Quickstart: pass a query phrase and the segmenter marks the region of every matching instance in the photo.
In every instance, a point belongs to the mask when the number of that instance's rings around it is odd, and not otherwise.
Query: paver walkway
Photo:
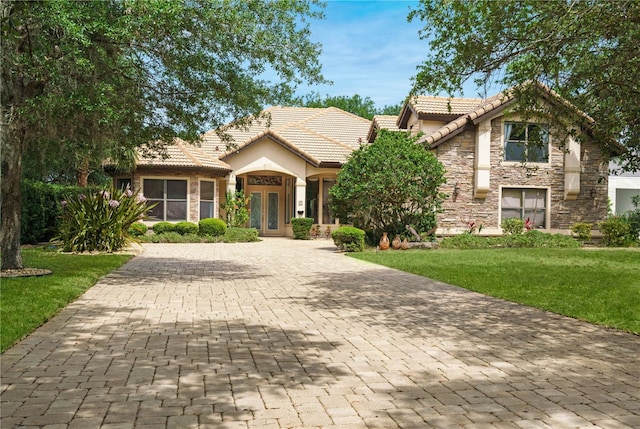
[[[420,277],[358,261],[336,252],[330,240],[302,241],[268,239],[259,243],[235,244],[146,245],[144,253],[104,279],[48,323],[2,356],[2,427],[89,428],[397,428],[640,428],[640,337],[493,299]]]

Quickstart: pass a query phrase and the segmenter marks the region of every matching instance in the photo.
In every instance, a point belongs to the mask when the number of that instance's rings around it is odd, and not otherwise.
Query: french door
[[[280,225],[280,192],[261,190],[259,191],[250,191],[250,216],[249,223],[251,228],[256,228],[260,236],[277,235],[282,235],[282,225]]]

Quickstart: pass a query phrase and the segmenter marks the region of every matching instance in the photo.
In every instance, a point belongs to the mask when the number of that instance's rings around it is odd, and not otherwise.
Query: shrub
[[[496,237],[483,237],[466,233],[443,239],[440,244],[442,248],[465,249],[475,249],[505,247],[516,248],[532,247],[541,248],[573,248],[580,247],[581,244],[570,236],[559,234],[550,234],[537,230],[532,230],[521,234],[514,234]]]
[[[85,188],[74,186],[65,186],[29,180],[24,179],[21,183],[21,188],[20,190],[22,199],[21,208],[21,244],[31,244],[49,241],[59,233],[62,212],[62,208],[60,202],[65,199],[65,195],[87,194],[91,188]]]
[[[365,233],[362,229],[347,226],[345,227],[341,227],[332,232],[331,236],[336,246],[341,250],[347,252],[360,252],[364,250],[364,243]]]
[[[253,242],[260,241],[258,236],[258,232],[256,228],[243,228],[231,227],[226,229],[226,232],[222,238],[225,243],[248,242]]]
[[[226,195],[225,202],[221,205],[221,209],[225,211],[228,225],[232,227],[242,227],[249,221],[249,213],[247,208],[248,200],[245,196],[243,191],[239,191],[235,192],[227,192]]]
[[[294,239],[310,240],[310,231],[314,221],[313,218],[292,218],[291,221],[293,229]]]
[[[62,250],[69,252],[100,251],[113,252],[122,248],[132,240],[128,231],[132,224],[142,218],[151,207],[147,206],[146,199],[141,195],[137,195],[129,189],[118,189],[112,188],[108,191],[93,191],[75,196],[69,196],[61,204],[63,211],[59,235],[54,238],[62,240]]]
[[[174,224],[174,231],[180,234],[180,235],[193,234],[198,234],[199,229],[198,225],[192,222],[191,222],[184,221]]]
[[[602,233],[605,246],[616,247],[621,247],[633,245],[637,240],[637,238],[632,236],[632,228],[628,218],[624,216],[611,216],[598,224],[598,228]]]
[[[199,221],[198,226],[199,230],[197,232],[202,236],[221,236],[225,234],[227,230],[227,225],[222,219],[212,218],[206,218]]]
[[[584,242],[591,240],[591,230],[594,224],[590,223],[579,222],[572,225],[571,228],[572,233],[580,240]]]
[[[525,224],[525,223],[522,219],[514,218],[509,218],[502,220],[501,227],[503,231],[507,234],[522,234]]]
[[[163,234],[171,232],[174,232],[175,230],[174,224],[173,224],[169,222],[159,222],[155,224],[154,224],[152,228],[154,233],[157,234]]]
[[[128,231],[129,235],[136,237],[140,237],[146,235],[148,231],[148,227],[144,224],[139,222],[136,222],[131,225]]]

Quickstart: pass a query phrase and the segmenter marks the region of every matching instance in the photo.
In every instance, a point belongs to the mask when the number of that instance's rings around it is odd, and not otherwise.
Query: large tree
[[[3,0],[1,4],[2,57],[1,96],[2,109],[1,150],[2,196],[0,237],[3,269],[19,269],[23,266],[20,251],[20,186],[24,154],[41,150],[45,153],[75,153],[80,168],[108,156],[116,160],[130,156],[134,148],[172,141],[175,136],[194,142],[205,130],[238,118],[258,114],[265,105],[287,103],[298,84],[323,82],[318,60],[320,47],[309,40],[308,19],[322,18],[322,10],[316,0],[236,0],[214,1],[204,0],[151,2],[146,0],[67,1],[55,0],[38,2]],[[269,69],[275,72],[275,79],[262,78]]]
[[[433,153],[421,145],[415,143],[418,137],[412,137],[404,132],[381,130],[374,142],[363,146],[353,152],[348,161],[339,171],[337,183],[330,190],[332,212],[341,220],[350,220],[355,226],[372,231],[378,239],[384,231],[391,235],[400,234],[409,235],[406,226],[410,225],[420,232],[428,232],[436,226],[436,216],[445,197],[439,190],[444,181],[444,168]]]
[[[468,80],[475,80],[479,88],[489,83],[509,87],[529,81],[536,81],[547,85],[595,120],[588,131],[602,143],[614,138],[629,149],[620,158],[624,168],[631,171],[640,169],[640,42],[640,1],[576,0],[524,0],[520,1],[494,0],[467,1],[463,0],[421,0],[420,5],[410,13],[409,19],[425,21],[420,37],[429,41],[430,50],[414,81],[416,92],[457,94]],[[521,85],[516,88],[521,110],[526,113],[540,109],[535,97],[540,85]],[[566,115],[566,105],[550,103],[547,114],[561,116]]]

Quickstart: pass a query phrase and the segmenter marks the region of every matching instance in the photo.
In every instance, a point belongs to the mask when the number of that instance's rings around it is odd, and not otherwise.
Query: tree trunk
[[[23,264],[20,247],[21,221],[21,201],[20,182],[22,174],[22,152],[24,137],[24,133],[17,129],[14,123],[11,123],[11,112],[3,109],[0,136],[1,164],[1,185],[0,222],[1,269],[23,269]]]
[[[89,166],[89,158],[83,158],[80,162],[77,172],[77,185],[80,187],[88,187],[88,177],[90,173]]]

